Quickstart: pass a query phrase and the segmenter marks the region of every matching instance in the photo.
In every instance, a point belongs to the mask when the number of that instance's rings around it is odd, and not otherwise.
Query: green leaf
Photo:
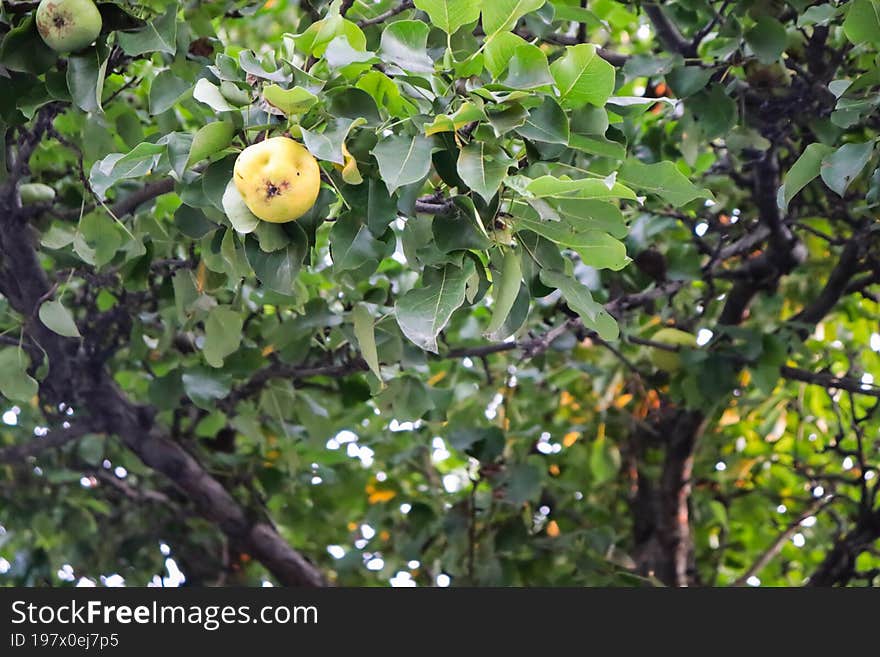
[[[484,61],[486,69],[490,72],[494,79],[498,79],[501,75],[508,67],[508,63],[512,58],[517,49],[528,44],[526,40],[510,32],[501,32],[498,36],[487,43],[484,50]]]
[[[781,209],[787,210],[789,203],[803,188],[819,175],[823,159],[834,151],[833,147],[817,142],[807,146],[788,172],[783,176],[783,183],[779,190],[778,199],[778,204]]]
[[[290,238],[284,228],[283,224],[279,224],[262,221],[260,221],[254,233],[259,241],[260,249],[265,252],[271,252],[276,251],[285,247],[290,243]]]
[[[263,96],[267,102],[287,115],[294,115],[301,114],[307,111],[318,102],[318,97],[303,87],[297,86],[291,89],[283,89],[277,85],[269,85],[263,88]]]
[[[713,69],[696,66],[680,66],[671,70],[666,76],[666,80],[678,98],[685,98],[705,89],[712,77]]]
[[[420,181],[428,175],[431,165],[431,155],[433,143],[430,139],[420,136],[407,137],[401,134],[382,139],[372,151],[378,163],[381,177],[385,183],[390,195],[400,187]]]
[[[366,73],[358,80],[356,87],[370,95],[374,100],[377,106],[386,109],[392,116],[399,117],[410,116],[416,112],[416,106],[408,99],[403,97],[394,81],[382,72],[373,70]]]
[[[524,125],[516,128],[516,132],[526,139],[540,142],[562,144],[568,144],[570,136],[569,120],[565,113],[556,101],[547,95],[542,104],[530,111]]]
[[[339,36],[345,36],[350,44],[354,49],[362,51],[366,49],[366,38],[362,30],[354,23],[340,16],[338,5],[334,11],[333,7],[326,17],[311,24],[303,34],[294,37],[294,41],[298,49],[307,54],[320,57],[324,54],[330,42]]]
[[[509,167],[515,163],[501,147],[481,142],[474,141],[461,149],[458,160],[457,167],[458,174],[465,183],[488,203],[494,197],[505,178]]]
[[[453,132],[462,128],[472,122],[482,120],[486,118],[485,112],[478,106],[471,102],[464,102],[455,113],[451,115],[443,114],[437,115],[431,123],[424,126],[424,131],[427,136],[443,132]]]
[[[289,296],[293,291],[293,285],[299,273],[308,248],[308,238],[299,226],[293,223],[290,228],[291,234],[291,244],[285,248],[269,253],[265,253],[260,249],[258,241],[252,237],[247,237],[245,245],[245,252],[248,262],[253,269],[257,277],[266,288]]]
[[[875,143],[873,140],[862,143],[849,143],[842,146],[833,153],[828,154],[822,159],[820,175],[823,181],[834,191],[839,195],[843,196],[847,188],[854,178],[858,176],[871,158],[874,150]]]
[[[182,375],[183,388],[187,396],[199,407],[211,411],[216,410],[215,402],[226,397],[231,389],[231,377],[227,374],[203,367],[196,366],[187,368]]]
[[[92,167],[89,177],[90,185],[95,193],[103,199],[106,195],[106,191],[119,180],[144,177],[155,167],[159,157],[167,148],[163,145],[143,142],[126,154],[118,153],[113,153],[98,161]]]
[[[133,57],[152,52],[160,52],[172,55],[176,54],[177,48],[177,17],[178,7],[177,3],[172,3],[166,13],[150,22],[143,28],[134,32],[126,32],[122,31],[115,33],[119,43],[126,54]]]
[[[385,251],[385,244],[374,237],[367,226],[361,223],[358,217],[348,214],[338,219],[334,224],[330,234],[331,255],[334,268],[337,272],[355,270],[372,261],[377,266]]]
[[[700,189],[690,182],[673,163],[668,161],[652,164],[645,164],[633,159],[626,160],[618,173],[618,178],[625,183],[651,194],[655,194],[676,207],[681,207],[696,199],[712,199],[714,195],[707,189]]]
[[[29,359],[25,351],[19,347],[0,349],[0,393],[9,400],[14,402],[27,403],[38,393],[39,385],[27,372]]]
[[[564,177],[557,177],[546,175],[529,181],[525,189],[528,194],[538,198],[556,198],[607,199],[620,198],[632,200],[637,200],[635,193],[627,187],[619,183],[596,178],[587,178],[574,180]]]
[[[207,124],[198,130],[194,136],[187,160],[187,167],[209,157],[226,148],[232,142],[235,132],[234,124],[224,121],[217,121]]]
[[[9,70],[14,71],[37,74],[42,74],[53,66],[57,60],[57,54],[47,46],[37,32],[34,18],[32,14],[26,14],[24,20],[5,35],[0,46],[0,65]]]
[[[363,119],[337,118],[321,133],[305,129],[302,129],[303,140],[310,153],[319,159],[342,165],[346,163],[343,147],[350,131],[355,127],[367,122]]]
[[[814,25],[825,26],[840,13],[842,7],[836,7],[829,3],[809,7],[798,16],[797,25],[798,28]]]
[[[373,315],[365,304],[357,303],[352,312],[352,316],[355,336],[362,356],[367,363],[373,373],[381,382],[382,378],[379,362],[376,342],[375,327],[375,323]]]
[[[504,255],[501,269],[497,276],[492,277],[494,303],[491,320],[484,333],[486,337],[494,341],[499,341],[510,337],[499,333],[508,317],[520,291],[522,277],[521,254],[513,249],[508,249]]]
[[[447,264],[441,268],[427,268],[423,275],[423,287],[413,289],[399,298],[395,306],[395,312],[398,324],[406,337],[422,349],[438,354],[437,337],[449,321],[454,311],[464,303],[466,286],[472,267],[459,267],[453,264]]]
[[[590,470],[593,477],[593,485],[600,486],[616,478],[620,470],[621,459],[619,450],[604,437],[599,437],[590,445]]]
[[[621,239],[627,235],[628,229],[621,210],[617,205],[607,201],[587,199],[553,199],[552,206],[562,220],[566,220],[580,231],[597,230],[606,232],[616,238]]]
[[[623,144],[601,137],[594,137],[586,136],[581,134],[571,133],[568,144],[571,148],[604,157],[621,160],[626,157],[626,148]]]
[[[158,115],[173,107],[184,94],[192,88],[191,84],[175,75],[172,71],[167,69],[162,71],[154,78],[149,91],[149,114]]]
[[[844,32],[849,40],[856,45],[866,42],[876,44],[880,43],[880,2],[876,0],[854,0],[848,4],[847,15],[843,25]]]
[[[508,468],[505,474],[505,499],[515,506],[520,506],[528,502],[533,502],[537,500],[541,492],[543,479],[542,469],[532,464],[516,464]]]
[[[450,35],[456,32],[460,27],[474,22],[479,18],[482,0],[415,0],[415,6],[429,15],[432,24]]]
[[[543,269],[540,274],[541,281],[548,286],[559,290],[572,310],[578,313],[585,327],[597,332],[602,339],[609,340],[617,339],[619,331],[616,321],[611,317],[602,305],[594,301],[589,289],[571,276],[562,273]]]
[[[194,99],[207,105],[216,112],[234,111],[236,108],[232,106],[222,94],[218,87],[205,78],[201,78],[196,83],[193,92]]]
[[[482,25],[486,36],[485,39],[488,43],[501,33],[509,31],[523,16],[540,8],[545,4],[545,0],[487,0],[483,6],[482,15]]]
[[[615,90],[615,69],[597,54],[596,47],[591,44],[580,44],[575,46],[567,46],[565,55],[551,64],[551,71],[560,93],[559,101],[563,108],[576,109],[588,104],[602,107]]]
[[[205,341],[203,349],[206,361],[213,367],[218,368],[222,367],[226,357],[236,352],[241,344],[243,321],[241,314],[228,307],[218,306],[210,312],[205,322]]]
[[[572,246],[579,254],[583,263],[597,269],[610,269],[616,271],[621,270],[632,261],[627,255],[624,243],[616,239],[607,233],[600,231],[593,230],[583,232],[578,234],[578,244]]]
[[[431,28],[423,21],[402,20],[389,23],[383,31],[380,42],[380,57],[384,60],[395,64],[405,71],[416,73],[432,73],[434,69],[434,63],[427,54],[427,39]]]
[[[260,223],[260,219],[254,215],[249,209],[240,193],[235,185],[234,181],[230,180],[225,189],[222,199],[223,208],[226,215],[235,230],[241,234],[247,234],[253,232],[257,228]]]
[[[248,50],[242,50],[239,54],[239,63],[242,69],[247,73],[259,79],[268,80],[275,82],[285,83],[290,81],[291,76],[280,68],[274,68],[270,71],[265,68],[252,51]],[[314,79],[309,76],[310,81]]]
[[[761,62],[765,64],[771,64],[778,61],[785,49],[787,41],[786,29],[777,19],[767,15],[762,15],[756,20],[756,24],[746,32],[745,37],[746,41]]]
[[[98,270],[111,261],[119,248],[123,245],[124,238],[116,223],[104,212],[95,211],[84,215],[78,225],[79,236],[85,243],[91,251],[91,262]]]
[[[431,227],[435,245],[444,253],[461,250],[483,250],[489,247],[491,243],[481,222],[471,199],[465,196],[459,196],[454,199],[454,211],[446,214],[434,217]]]
[[[630,262],[624,244],[604,231],[582,226],[590,224],[579,218],[574,220],[566,216],[560,216],[558,220],[543,220],[537,214],[524,209],[522,203],[514,205],[515,225],[516,231],[529,230],[563,246],[571,247],[578,251],[584,263],[598,269],[620,270]]]
[[[704,137],[711,139],[716,137],[723,136],[733,128],[736,122],[737,114],[736,102],[725,92],[723,85],[713,84],[709,90],[701,92],[693,96],[689,102],[689,109],[698,117],[698,122],[703,131]]]
[[[526,44],[516,49],[508,64],[508,71],[501,84],[514,89],[521,90],[532,89],[554,84],[554,79],[550,72],[546,55],[540,48],[532,44]]]
[[[93,48],[82,54],[72,55],[68,58],[67,83],[72,99],[79,108],[87,112],[103,112],[101,104],[107,63],[101,56],[98,48]]]
[[[71,312],[58,301],[46,301],[41,306],[38,313],[40,321],[48,328],[57,334],[67,337],[82,337],[76,325]]]
[[[371,64],[380,62],[379,58],[372,52],[353,48],[344,34],[334,38],[328,45],[323,57],[331,69],[336,70],[349,77],[355,77],[361,72],[369,68]]]

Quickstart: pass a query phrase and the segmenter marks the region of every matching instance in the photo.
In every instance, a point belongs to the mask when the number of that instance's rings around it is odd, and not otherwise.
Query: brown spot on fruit
[[[271,199],[280,195],[290,187],[288,181],[282,181],[276,185],[276,184],[271,181],[266,181],[266,196],[267,200]]]

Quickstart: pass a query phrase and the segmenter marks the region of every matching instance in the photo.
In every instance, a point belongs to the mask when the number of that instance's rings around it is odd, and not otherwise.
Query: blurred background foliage
[[[880,26],[877,2],[679,0],[660,4],[608,0],[268,2],[103,2],[104,32],[88,51],[60,57],[44,48],[30,21],[36,2],[4,2],[0,17],[0,134],[6,134],[0,177],[7,232],[25,234],[51,286],[29,316],[14,302],[18,267],[5,239],[1,280],[0,583],[7,585],[253,585],[282,583],[179,482],[155,471],[84,393],[80,372],[105,369],[133,407],[149,410],[150,426],[193,457],[252,519],[265,520],[336,585],[584,586],[877,584],[880,573],[878,487],[880,368],[877,121]],[[324,186],[315,210],[293,225],[249,225],[225,195],[237,152],[272,133],[301,139],[322,163]],[[46,327],[70,344],[71,379],[61,381],[39,336]],[[650,338],[670,325],[695,335],[698,347],[669,352]],[[79,426],[86,428],[57,449],[18,449]],[[55,195],[29,203],[22,185],[50,185]],[[655,367],[657,351],[673,354],[679,369]]]

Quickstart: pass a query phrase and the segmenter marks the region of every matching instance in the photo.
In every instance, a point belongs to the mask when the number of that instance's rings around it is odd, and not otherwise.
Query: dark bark
[[[146,465],[169,478],[191,500],[202,515],[217,525],[233,543],[243,546],[286,586],[320,586],[326,583],[319,570],[289,545],[267,521],[253,518],[205,468],[154,422],[155,410],[135,403],[124,395],[100,360],[89,357],[81,347],[79,340],[61,337],[44,326],[37,316],[40,305],[51,296],[52,287],[37,257],[35,236],[18,211],[15,201],[16,179],[15,175],[0,192],[0,291],[23,319],[22,332],[44,350],[48,358],[49,374],[40,384],[40,398],[45,405],[54,406],[63,402],[75,408],[78,416],[85,417],[89,430],[117,435]],[[37,117],[33,131],[22,140],[13,172],[20,176],[26,171],[29,155],[40,135],[44,134],[54,115],[53,110],[46,110]],[[117,206],[123,214],[133,211],[138,205],[173,188],[168,182],[161,181],[148,186]],[[34,451],[26,446],[10,455],[26,457]],[[59,445],[68,442],[59,438]]]
[[[694,452],[704,425],[703,413],[665,405],[644,425],[637,428],[630,438],[630,447],[635,453],[637,463],[642,463],[647,448],[661,447],[665,454],[660,477],[656,482],[647,476],[643,467],[637,466],[636,487],[631,502],[634,525],[634,556],[638,572],[644,576],[653,577],[670,586],[688,586],[698,583],[694,557],[694,545],[690,522],[690,503],[691,481]]]

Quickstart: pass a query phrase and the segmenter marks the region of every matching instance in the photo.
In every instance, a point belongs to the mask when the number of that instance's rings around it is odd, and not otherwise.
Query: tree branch
[[[817,298],[789,320],[790,322],[811,325],[815,325],[832,310],[842,296],[847,293],[850,281],[860,270],[860,260],[865,244],[864,236],[857,232],[847,243],[842,252],[823,289]],[[803,331],[802,338],[806,336],[806,331]]]
[[[40,438],[34,438],[26,443],[0,449],[0,463],[13,464],[19,464],[46,451],[59,448],[77,440],[94,431],[89,424],[76,424],[66,429],[62,428],[51,430],[47,436]]]
[[[404,0],[397,6],[370,19],[363,19],[357,22],[357,25],[361,28],[385,22],[387,20],[409,9],[415,8],[412,0]]]
[[[686,58],[695,58],[697,54],[695,45],[685,39],[677,27],[666,15],[657,2],[647,2],[642,4],[645,13],[651,21],[661,42],[670,51],[678,53]]]
[[[830,502],[826,500],[817,500],[789,524],[770,545],[741,576],[731,583],[731,586],[738,587],[746,586],[750,578],[756,575],[766,567],[781,550],[785,544],[797,531],[805,519],[816,514]]]
[[[780,371],[782,377],[789,380],[798,381],[827,388],[831,388],[843,390],[857,394],[873,397],[880,398],[880,387],[872,384],[866,384],[856,379],[845,377],[838,377],[830,373],[824,372],[815,373],[805,370],[787,366],[781,366]]]

